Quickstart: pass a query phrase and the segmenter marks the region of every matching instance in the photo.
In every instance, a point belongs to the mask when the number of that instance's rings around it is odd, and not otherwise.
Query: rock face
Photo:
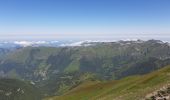
[[[147,95],[145,100],[170,100],[170,85],[166,85],[168,86],[165,86],[156,91],[155,91],[152,93]]]

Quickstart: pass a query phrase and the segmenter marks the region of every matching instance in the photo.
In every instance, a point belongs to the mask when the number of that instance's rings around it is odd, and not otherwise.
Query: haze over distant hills
[[[40,89],[42,95],[44,96],[61,95],[77,87],[83,83],[87,81],[106,81],[122,79],[122,78],[133,75],[143,75],[162,68],[165,66],[170,64],[170,46],[168,42],[163,42],[159,40],[149,40],[145,41],[141,40],[115,41],[93,41],[89,40],[87,41],[72,41],[68,42],[48,41],[19,41],[11,42],[10,44],[14,45],[14,48],[1,48],[0,51],[1,56],[0,61],[0,74],[1,78],[10,78],[15,79],[24,80],[31,84]]]
[[[55,40],[49,41],[50,40],[44,41],[0,41],[0,48],[13,48],[17,47],[15,48],[19,47],[17,48],[22,47],[28,47],[26,46],[38,47],[42,46],[49,47],[58,47],[73,46],[89,46],[93,44],[98,43],[105,42],[105,43],[109,42],[113,42],[128,41],[133,41],[144,42],[143,40],[137,39],[126,39],[124,40],[118,40],[120,41],[114,40],[57,40],[59,41]],[[168,42],[168,43],[170,42],[166,41],[164,42]],[[147,41],[146,39],[145,41]]]
[[[170,0],[0,0],[0,100],[170,100]]]

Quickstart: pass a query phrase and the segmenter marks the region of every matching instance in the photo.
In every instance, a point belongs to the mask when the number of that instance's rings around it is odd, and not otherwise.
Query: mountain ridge
[[[96,43],[104,43],[115,42],[119,43],[132,42],[140,43],[145,42],[150,40],[147,40],[143,41],[145,40],[135,39],[126,39],[124,40],[57,40],[59,41],[55,40],[51,41],[46,40],[36,41],[20,40],[22,41],[0,41],[0,47],[3,48],[10,48],[19,47],[17,48],[22,47],[29,47],[27,46],[38,47],[42,46],[51,47],[67,47],[67,46],[71,47],[74,46],[72,47],[77,46],[88,46],[92,45]],[[170,42],[164,41],[162,41],[151,39],[158,42],[159,43],[168,43]]]
[[[86,46],[62,47],[43,47],[45,46],[37,47],[32,47],[30,46],[21,48],[11,51],[4,55],[4,56],[0,61],[0,71],[1,77],[14,78],[26,80],[33,82],[36,87],[42,89],[44,96],[53,95],[60,95],[68,91],[83,82],[87,80],[111,80],[120,79],[127,76],[134,75],[140,75],[152,72],[161,68],[166,65],[170,64],[170,48],[169,44],[157,40],[153,40],[143,41],[137,40],[139,41],[129,41],[109,42],[105,42],[95,43],[95,45]]]
[[[164,100],[163,97],[155,96],[155,99],[153,99],[154,94],[158,93],[161,91],[165,90],[165,88],[170,88],[170,80],[169,76],[170,70],[170,65],[168,65],[161,69],[148,74],[135,76],[131,76],[123,78],[119,80],[115,80],[106,82],[102,82],[88,81],[78,86],[72,90],[71,90],[63,95],[54,97],[50,97],[43,100],[155,100],[159,98],[159,99]],[[170,94],[166,94],[166,96],[164,97],[169,98],[170,96]]]

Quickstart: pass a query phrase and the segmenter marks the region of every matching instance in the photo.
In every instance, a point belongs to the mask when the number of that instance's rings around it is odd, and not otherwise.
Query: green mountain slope
[[[86,79],[82,78],[88,74],[89,74],[90,78],[93,76],[95,80],[107,80],[120,79],[127,76],[134,75],[139,75],[148,73],[161,68],[166,65],[170,64],[170,47],[168,43],[164,43],[160,41],[156,40],[143,41],[137,40],[139,41],[124,41],[104,43],[94,43],[90,46],[68,47],[29,47],[21,48],[7,54],[0,62],[0,76],[3,77],[22,79],[32,81],[35,83],[35,86],[41,88],[45,95],[60,95],[68,91],[79,84],[85,81]]]
[[[0,100],[41,100],[41,96],[39,91],[33,86],[32,85],[25,82],[20,81],[15,79],[0,79]]]
[[[108,82],[90,81],[84,83],[75,88],[61,96],[51,97],[44,99],[45,100],[142,100],[146,99],[146,95],[147,96],[151,93],[165,86],[168,86],[170,83],[170,65],[162,69],[151,73],[149,74],[138,76],[132,76],[124,78],[120,80],[117,80]]]

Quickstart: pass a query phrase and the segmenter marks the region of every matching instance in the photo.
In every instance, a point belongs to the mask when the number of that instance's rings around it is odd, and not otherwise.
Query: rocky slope
[[[147,94],[145,98],[147,100],[170,100],[170,84],[166,84],[168,85],[165,85],[159,89],[154,91],[154,92]]]

